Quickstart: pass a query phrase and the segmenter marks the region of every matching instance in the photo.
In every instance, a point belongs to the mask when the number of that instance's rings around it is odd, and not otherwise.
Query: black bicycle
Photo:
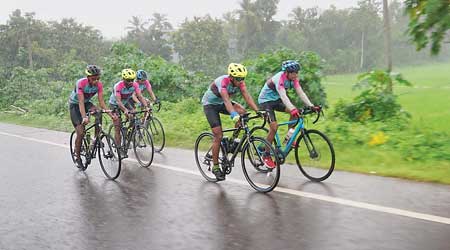
[[[133,116],[130,120],[126,119],[121,122],[121,126],[120,133],[121,142],[120,149],[122,158],[128,158],[128,151],[133,145],[133,150],[137,160],[142,167],[149,167],[153,161],[154,153],[154,148],[152,136],[148,130],[142,123],[137,114],[148,112],[148,110],[144,110],[140,111],[136,111],[130,112]],[[111,124],[108,131],[110,135],[113,135],[115,132],[113,123]]]
[[[146,127],[152,136],[154,147],[155,152],[161,152],[163,149],[165,145],[165,134],[163,126],[160,120],[154,116],[154,112],[153,111],[159,112],[161,108],[161,104],[160,102],[152,105],[152,109],[149,110],[149,112],[144,113],[143,121],[144,127]]]
[[[94,159],[98,155],[98,159],[103,172],[108,179],[114,180],[120,175],[121,169],[121,159],[122,159],[114,140],[110,135],[103,131],[100,121],[100,116],[104,113],[110,112],[110,110],[100,110],[96,111],[92,111],[87,113],[88,116],[96,116],[95,123],[84,130],[84,136],[82,139],[80,154],[80,158],[82,162],[81,170],[85,171],[90,164],[92,159]],[[70,150],[72,159],[75,165],[76,163],[75,145],[76,135],[77,137],[76,131],[73,131],[70,137]],[[96,135],[92,141],[91,137],[91,132],[92,128],[100,132]]]
[[[230,174],[234,166],[234,162],[239,152],[241,152],[241,163],[243,172],[250,185],[256,190],[260,192],[269,192],[273,190],[278,183],[280,176],[280,166],[279,161],[276,156],[274,148],[263,138],[254,136],[250,134],[250,130],[248,126],[249,121],[256,118],[261,118],[261,115],[251,117],[247,113],[240,116],[239,124],[238,128],[226,129],[222,133],[233,132],[233,136],[229,139],[224,136],[221,143],[219,153],[219,164],[225,174]],[[195,145],[195,157],[198,168],[205,179],[211,182],[218,182],[215,176],[212,172],[213,161],[212,160],[212,146],[214,135],[210,132],[203,132],[197,139]],[[264,164],[263,157],[267,157],[268,154],[274,159],[275,167],[270,169]],[[242,138],[238,139],[241,131],[244,131]],[[264,173],[257,169],[266,169]],[[264,149],[262,150],[258,149],[258,146]],[[231,154],[230,158],[227,154]],[[256,163],[254,167],[252,163]],[[264,119],[264,126],[266,119]]]

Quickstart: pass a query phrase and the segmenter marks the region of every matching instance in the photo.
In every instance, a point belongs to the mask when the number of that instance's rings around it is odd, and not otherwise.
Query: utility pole
[[[387,67],[387,71],[390,72],[392,71],[392,64],[391,43],[391,37],[390,18],[388,6],[388,0],[383,0],[383,10],[384,30],[384,35],[385,51],[385,55]],[[392,93],[392,82],[388,88]]]

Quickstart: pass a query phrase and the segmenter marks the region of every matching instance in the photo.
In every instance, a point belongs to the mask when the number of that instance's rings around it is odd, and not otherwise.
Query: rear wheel
[[[212,146],[214,137],[212,133],[208,132],[203,132],[197,139],[195,145],[195,159],[200,172],[207,181],[213,182],[217,182],[216,176],[212,172],[213,163],[212,156]],[[219,151],[219,164],[222,166],[226,156],[224,155],[225,149],[221,144],[221,148]]]
[[[103,172],[107,178],[113,180],[117,178],[120,174],[121,170],[121,157],[115,142],[111,136],[107,134],[102,134],[100,138],[100,142],[98,142],[98,148],[99,162],[101,166]]]
[[[251,136],[245,144],[241,156],[241,162],[243,171],[246,178],[250,185],[256,190],[260,192],[269,192],[273,190],[278,183],[280,176],[280,164],[275,152],[274,148],[264,139],[259,137],[255,137]],[[270,157],[275,164],[275,168],[269,168],[264,164],[263,157]],[[268,151],[262,151],[257,148],[262,146],[264,148],[268,149]],[[259,163],[257,167],[254,166],[255,163]],[[248,157],[248,161],[246,160],[246,156]],[[253,167],[249,167],[250,164]]]
[[[144,167],[149,167],[151,164],[153,160],[154,154],[154,149],[153,140],[151,135],[148,130],[144,127],[140,127],[135,130],[132,141],[133,141],[133,148],[136,158],[141,166]]]
[[[334,149],[330,141],[322,132],[315,130],[307,130],[298,137],[297,142],[298,147],[295,150],[295,156],[297,165],[301,172],[310,180],[319,182],[328,178],[334,170],[335,162],[335,154]]]

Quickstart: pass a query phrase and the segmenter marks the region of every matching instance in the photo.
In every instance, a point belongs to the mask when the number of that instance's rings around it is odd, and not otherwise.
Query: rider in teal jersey
[[[221,122],[219,113],[230,115],[231,119],[236,122],[239,120],[239,114],[247,113],[244,107],[238,103],[230,100],[231,96],[241,91],[241,93],[247,103],[254,111],[258,111],[258,108],[252,98],[247,91],[244,80],[247,75],[247,69],[242,64],[232,63],[228,67],[228,75],[224,75],[217,78],[210,84],[202,99],[202,103],[204,110],[204,112],[210,125],[214,137],[213,141],[212,150],[213,167],[212,171],[216,178],[220,181],[225,179],[225,173],[220,168],[218,158],[220,147],[220,143],[223,136]]]
[[[97,110],[97,107],[89,100],[98,93],[98,100],[102,109],[107,109],[103,97],[103,85],[100,81],[101,69],[95,65],[88,65],[85,70],[86,77],[80,79],[76,82],[75,87],[71,93],[69,99],[69,105],[71,121],[76,131],[77,136],[75,142],[75,159],[78,167],[83,169],[83,164],[80,158],[80,154],[82,139],[84,136],[85,125],[89,123],[89,117],[86,115],[88,111],[92,111]],[[100,132],[96,130],[96,134]],[[111,117],[115,118],[110,114]]]
[[[298,78],[298,73],[301,68],[299,63],[293,60],[289,60],[282,63],[282,70],[267,80],[260,92],[258,100],[261,109],[268,111],[269,115],[270,129],[267,137],[267,141],[272,144],[278,126],[274,110],[275,111],[290,113],[290,120],[292,120],[300,115],[299,110],[291,103],[285,91],[293,88],[306,106],[310,107],[318,113],[320,110],[320,106],[314,106],[301,87]]]

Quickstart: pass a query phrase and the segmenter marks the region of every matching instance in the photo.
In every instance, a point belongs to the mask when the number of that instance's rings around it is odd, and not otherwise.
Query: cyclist
[[[213,167],[212,171],[218,181],[225,180],[225,173],[220,168],[218,158],[220,147],[220,143],[223,136],[220,117],[219,113],[225,114],[229,114],[233,121],[238,122],[239,118],[239,114],[247,113],[244,107],[238,103],[230,100],[230,97],[240,91],[246,102],[253,110],[257,112],[258,108],[252,98],[247,91],[244,80],[247,75],[247,68],[241,64],[235,63],[231,63],[228,67],[228,75],[223,75],[215,79],[209,86],[202,99],[202,103],[205,115],[209,123],[214,137],[212,147],[212,151]]]
[[[282,62],[282,70],[267,80],[260,92],[258,100],[261,109],[269,112],[269,123],[270,127],[267,139],[268,143],[272,143],[278,127],[274,110],[275,111],[290,113],[290,120],[292,120],[300,115],[299,111],[291,102],[286,94],[286,90],[294,88],[297,94],[306,106],[310,107],[316,112],[320,111],[320,106],[314,106],[301,87],[298,78],[298,73],[301,68],[300,64],[294,60],[289,60]]]
[[[111,95],[109,101],[110,106],[113,111],[119,118],[114,121],[115,135],[115,140],[117,145],[121,145],[121,138],[120,134],[121,126],[121,113],[123,112],[129,120],[132,116],[131,112],[135,110],[130,101],[132,99],[132,95],[135,93],[138,99],[143,106],[147,109],[147,104],[145,100],[142,95],[137,82],[134,82],[136,76],[136,72],[131,69],[123,69],[121,73],[122,80],[115,84]],[[123,158],[127,157],[127,149],[122,149]]]
[[[140,70],[136,71],[136,80],[142,95],[144,90],[148,90],[147,91],[153,100],[153,103],[157,104],[160,103],[159,99],[156,97],[152,89],[152,87],[150,81],[149,81],[147,76],[147,72],[143,70]],[[134,93],[132,96],[132,102],[134,103],[138,103],[139,101]],[[148,99],[144,99],[147,101],[148,103]]]
[[[94,111],[98,108],[89,100],[98,93],[98,99],[101,109],[107,109],[103,97],[103,85],[100,81],[101,69],[95,65],[88,65],[85,70],[86,77],[79,79],[76,83],[74,88],[69,97],[69,105],[71,121],[76,131],[77,136],[75,142],[75,157],[78,168],[83,168],[83,164],[80,158],[80,154],[82,139],[84,136],[85,125],[89,123],[89,117],[86,115],[87,111]],[[96,135],[100,132],[100,131],[95,130]]]

